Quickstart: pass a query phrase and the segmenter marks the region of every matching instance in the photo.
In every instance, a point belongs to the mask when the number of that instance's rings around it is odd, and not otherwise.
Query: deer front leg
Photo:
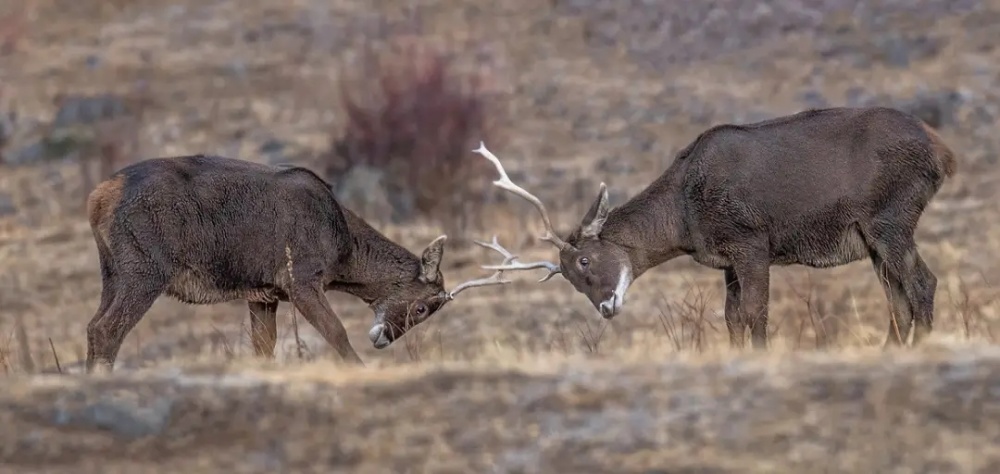
[[[725,312],[725,320],[729,334],[731,347],[736,348],[743,348],[745,345],[745,337],[746,323],[739,311],[741,292],[740,284],[735,272],[732,268],[724,269],[724,280],[726,287]]]
[[[339,318],[330,306],[319,284],[311,285],[297,284],[292,290],[289,295],[293,305],[303,316],[338,353],[344,360],[364,366],[363,362],[351,345],[345,328]]]
[[[248,305],[250,313],[251,329],[251,338],[254,350],[256,356],[263,357],[273,358],[277,335],[276,318],[278,303],[276,302],[271,303],[249,302]]]
[[[769,291],[769,264],[767,260],[762,258],[752,258],[738,264],[733,268],[739,283],[740,292],[739,305],[739,315],[744,323],[750,327],[752,347],[759,351],[767,348],[767,334]]]

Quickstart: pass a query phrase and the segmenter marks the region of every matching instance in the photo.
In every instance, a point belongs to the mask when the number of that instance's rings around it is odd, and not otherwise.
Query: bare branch
[[[545,207],[538,198],[511,181],[500,161],[496,156],[486,148],[485,144],[481,141],[479,147],[472,151],[484,156],[493,164],[500,175],[498,180],[493,181],[493,185],[526,199],[534,205],[540,214],[544,224],[546,233],[541,238],[541,240],[547,241],[556,246],[560,251],[570,247],[570,245],[556,235]]]

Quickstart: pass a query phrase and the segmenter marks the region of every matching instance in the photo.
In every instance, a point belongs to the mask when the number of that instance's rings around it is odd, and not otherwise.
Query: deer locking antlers
[[[501,254],[504,258],[501,264],[497,265],[488,265],[480,267],[486,269],[494,269],[497,271],[492,275],[485,278],[470,280],[462,283],[458,285],[449,292],[446,297],[446,301],[451,301],[461,292],[469,288],[496,285],[508,284],[512,281],[503,279],[503,275],[504,271],[509,270],[532,269],[537,268],[547,268],[552,272],[549,276],[545,277],[542,281],[547,279],[559,271],[558,266],[548,262],[536,262],[524,263],[516,262],[518,257],[512,254],[506,249],[498,243],[497,236],[493,235],[492,242],[473,241],[478,245],[495,251]]]
[[[493,164],[501,177],[492,183],[499,188],[521,197],[533,204],[540,214],[545,228],[545,233],[540,239],[549,242],[561,251],[573,248],[570,244],[558,237],[554,230],[546,208],[538,198],[511,181],[498,157],[488,150],[481,140],[479,147],[472,151],[483,156]],[[543,282],[562,272],[560,266],[554,262],[542,261],[526,263],[517,262],[512,258],[498,265],[486,265],[481,268],[496,270],[500,273],[504,271],[525,270],[544,268],[548,271],[547,275],[538,281]],[[494,246],[502,249],[496,242],[496,237],[494,236]],[[505,256],[510,254],[504,249]]]

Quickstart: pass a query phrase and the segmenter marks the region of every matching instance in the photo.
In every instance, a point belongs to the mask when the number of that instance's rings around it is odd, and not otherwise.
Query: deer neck
[[[683,208],[679,186],[673,186],[668,182],[656,182],[628,201],[610,212],[601,235],[601,239],[620,245],[626,250],[632,265],[633,276],[637,277],[646,271],[676,257],[691,253],[690,235],[684,220]]]
[[[349,257],[335,270],[333,281],[327,285],[328,289],[344,292],[355,296],[369,304],[383,296],[394,286],[413,279],[419,270],[420,264],[418,257],[403,247],[383,235],[357,216],[345,209],[352,245]]]

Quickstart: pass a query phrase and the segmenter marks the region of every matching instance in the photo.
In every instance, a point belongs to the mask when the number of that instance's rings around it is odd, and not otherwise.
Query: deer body
[[[955,156],[932,129],[913,116],[891,108],[825,108],[745,125],[724,124],[710,128],[677,154],[673,163],[659,178],[623,205],[610,210],[605,185],[578,227],[560,244],[560,265],[554,267],[608,319],[620,313],[628,286],[644,272],[678,256],[689,255],[700,264],[723,271],[727,289],[725,316],[732,346],[742,346],[748,326],[754,347],[765,348],[770,266],[796,264],[825,269],[870,257],[890,304],[892,318],[886,344],[903,343],[913,322],[915,343],[931,331],[936,278],[922,260],[915,245],[914,232],[923,209],[955,169]]]
[[[338,204],[328,183],[304,167],[277,168],[231,158],[199,155],[150,159],[123,168],[96,187],[88,198],[88,214],[98,251],[102,278],[101,304],[88,327],[88,372],[99,362],[112,366],[125,336],[137,324],[159,295],[166,294],[186,303],[211,304],[240,299],[248,300],[255,354],[272,356],[276,341],[276,312],[279,301],[290,302],[346,360],[360,363],[343,326],[322,292],[329,290],[345,292],[364,300],[376,315],[369,337],[376,348],[385,348],[412,326],[420,323],[452,299],[459,289],[446,293],[439,268],[446,236],[437,237],[418,257],[379,233],[354,213]]]

